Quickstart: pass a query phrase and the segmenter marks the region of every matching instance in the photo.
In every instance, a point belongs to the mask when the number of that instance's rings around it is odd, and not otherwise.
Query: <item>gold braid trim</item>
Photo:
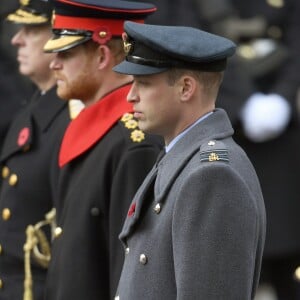
[[[26,242],[24,246],[24,253],[25,251],[24,258],[25,270],[24,291],[24,295],[23,299],[26,300],[33,300],[32,285],[33,287],[32,275],[30,263],[30,253],[37,241],[34,235],[34,229],[32,225],[29,225],[26,230],[26,235],[27,237]]]
[[[31,267],[31,255],[41,267],[47,268],[49,264],[51,256],[51,249],[50,244],[45,234],[41,229],[43,226],[50,225],[51,227],[51,232],[52,240],[54,235],[54,231],[56,227],[55,216],[56,218],[56,212],[54,207],[50,212],[46,214],[45,219],[39,222],[35,225],[28,225],[26,231],[26,242],[24,245],[24,266],[25,272],[24,287],[24,291],[23,300],[34,300],[33,291],[33,283]]]
[[[37,24],[44,23],[48,22],[48,17],[40,15],[35,15],[34,13],[28,12],[24,10],[20,9],[17,10],[17,11],[13,13],[8,15],[6,19],[10,21],[16,22],[20,22],[28,24]]]

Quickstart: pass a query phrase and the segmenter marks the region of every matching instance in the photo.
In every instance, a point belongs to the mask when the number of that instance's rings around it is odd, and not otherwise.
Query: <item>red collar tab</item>
[[[90,18],[67,16],[56,14],[52,25],[53,29],[63,29],[92,31],[93,32],[99,28],[103,27],[104,28],[108,28],[110,32],[113,36],[121,36],[124,31],[124,20],[112,19],[104,19]],[[135,22],[140,23],[144,23],[144,20],[135,20]]]
[[[126,97],[130,89],[131,85],[126,85],[114,91],[98,101],[98,102],[91,106],[82,110],[78,117],[71,122],[67,128],[61,145],[59,156],[59,166],[62,167],[85,152],[100,140],[109,130],[125,113],[133,111],[131,104],[126,101]]]

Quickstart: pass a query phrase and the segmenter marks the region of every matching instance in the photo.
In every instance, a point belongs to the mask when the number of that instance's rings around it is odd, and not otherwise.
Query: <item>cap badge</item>
[[[30,135],[30,131],[28,127],[24,127],[19,133],[17,141],[18,146],[23,146],[27,141]]]
[[[112,35],[110,31],[107,27],[102,27],[95,29],[92,37],[93,41],[102,45],[106,44],[112,37]]]
[[[23,6],[27,6],[29,4],[30,0],[20,0],[20,4]]]
[[[129,42],[129,40],[128,36],[125,32],[122,34],[123,44],[124,51],[126,54],[127,56],[132,50],[132,45],[133,47],[132,43]]]

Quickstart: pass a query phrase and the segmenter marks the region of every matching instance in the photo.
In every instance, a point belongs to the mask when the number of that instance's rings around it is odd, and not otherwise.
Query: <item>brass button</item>
[[[298,266],[295,271],[294,274],[295,279],[299,282],[300,280],[300,266]]]
[[[269,5],[275,8],[280,8],[284,7],[285,3],[284,4],[284,0],[267,0],[268,5]]]
[[[18,180],[18,176],[16,174],[12,174],[9,178],[9,185],[14,186],[17,184]]]
[[[253,47],[249,45],[245,44],[241,45],[237,48],[237,54],[244,59],[251,60],[255,58],[257,54],[256,53]]]
[[[4,178],[4,179],[8,177],[10,172],[9,168],[6,166],[5,165],[2,169],[2,178]]]
[[[92,216],[96,216],[95,217],[100,215],[100,211],[98,207],[94,207],[92,208],[91,208],[90,212]]]
[[[3,287],[3,282],[1,278],[0,279],[0,289],[4,288]]]
[[[0,256],[2,254],[2,250],[3,250],[1,243],[0,245]]]
[[[63,231],[61,227],[56,227],[54,231],[54,234],[55,238],[59,237],[62,233]]]
[[[161,207],[160,203],[157,203],[154,208],[155,213],[158,214],[161,212]]]
[[[129,254],[130,250],[130,248],[128,246],[125,250],[125,254]]]
[[[141,254],[140,256],[140,260],[139,258],[140,263],[144,265],[147,264],[148,260],[147,256],[145,254]]]
[[[11,215],[11,213],[10,209],[6,208],[5,207],[2,211],[2,218],[5,222],[6,221],[9,219],[10,219]]]
[[[107,36],[107,32],[103,31],[99,32],[99,35],[101,38],[105,38]]]

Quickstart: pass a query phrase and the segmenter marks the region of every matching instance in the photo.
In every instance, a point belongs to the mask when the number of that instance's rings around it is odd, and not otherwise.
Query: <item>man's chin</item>
[[[65,100],[67,101],[68,100],[73,98],[69,96],[69,95],[62,91],[58,88],[57,89],[57,95],[60,99]]]
[[[143,132],[150,133],[152,132],[150,132],[151,130],[148,125],[144,122],[140,120],[138,121],[138,125],[141,131],[142,130]]]
[[[26,68],[21,66],[19,66],[19,73],[24,76],[31,78],[31,76],[29,76],[33,73]]]

